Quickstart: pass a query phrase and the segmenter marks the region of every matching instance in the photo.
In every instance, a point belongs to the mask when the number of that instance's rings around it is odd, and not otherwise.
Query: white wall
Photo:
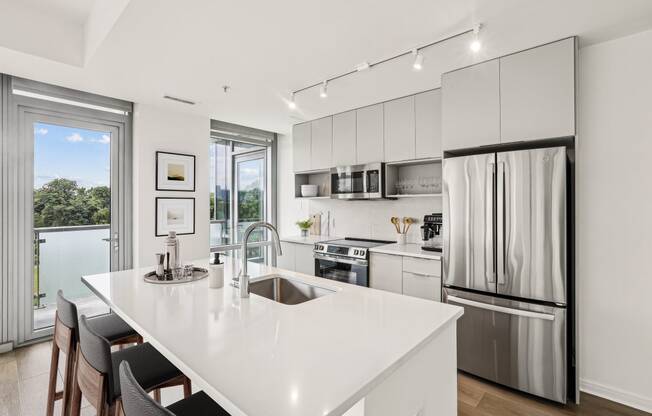
[[[277,223],[280,236],[287,236],[298,235],[299,231],[295,224],[296,220],[308,218],[309,213],[309,202],[304,200],[298,200],[294,198],[294,176],[292,170],[293,157],[292,138],[290,135],[278,135],[277,156]]]
[[[195,197],[195,234],[179,236],[182,262],[209,256],[209,162],[208,153],[210,129],[210,122],[208,117],[172,112],[147,105],[136,104],[134,113],[133,144],[134,152],[133,156],[134,164],[133,174],[134,192],[134,267],[142,267],[154,264],[154,254],[162,251],[164,237],[155,237],[155,196],[175,197]],[[171,192],[155,191],[155,152],[159,150],[196,155],[196,192]]]
[[[581,387],[585,391],[652,411],[652,276],[650,264],[652,251],[652,30],[631,36],[584,48],[580,52],[578,157],[577,166],[577,266],[579,290],[580,330],[580,363]]]

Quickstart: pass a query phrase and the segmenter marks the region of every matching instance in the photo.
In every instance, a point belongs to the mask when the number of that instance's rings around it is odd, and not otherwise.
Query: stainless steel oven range
[[[342,282],[354,284],[367,287],[369,286],[369,248],[392,243],[392,241],[375,240],[352,238],[344,238],[346,239],[335,240],[317,243],[314,245],[315,275],[321,277]]]

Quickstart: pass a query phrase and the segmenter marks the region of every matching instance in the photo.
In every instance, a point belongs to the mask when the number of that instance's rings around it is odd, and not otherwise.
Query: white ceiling
[[[42,54],[10,47],[0,48],[0,71],[25,77],[138,102],[206,115],[221,120],[279,132],[288,132],[291,124],[439,86],[441,72],[572,35],[580,35],[582,44],[597,42],[652,28],[652,0],[404,0],[314,0],[238,1],[194,0],[190,2],[150,0],[123,1],[126,6],[84,66],[69,65],[44,58]],[[467,39],[458,39],[425,51],[424,71],[413,73],[409,57],[330,83],[328,99],[319,99],[317,89],[297,95],[298,110],[292,112],[285,106],[289,92],[348,70],[364,60],[375,61],[470,27],[480,21],[485,27],[482,33],[484,48],[476,57],[469,52]],[[56,0],[57,5],[69,6],[69,16],[83,17],[88,11],[82,0]],[[199,102],[194,107],[163,100],[164,93]],[[50,44],[49,48],[66,49],[69,45]],[[222,92],[223,84],[232,87],[228,95]],[[48,1],[27,0],[34,4]]]

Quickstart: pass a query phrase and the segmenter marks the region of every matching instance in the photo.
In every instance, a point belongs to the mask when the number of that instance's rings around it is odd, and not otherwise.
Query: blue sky
[[[90,187],[102,185],[108,186],[110,182],[110,134],[105,132],[73,128],[43,123],[34,123],[34,161],[35,165],[34,180],[34,187],[38,188],[55,178],[64,178],[78,181],[78,185],[85,187]]]

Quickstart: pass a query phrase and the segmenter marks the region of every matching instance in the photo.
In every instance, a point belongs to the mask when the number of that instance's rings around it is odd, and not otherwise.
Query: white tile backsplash
[[[417,223],[412,225],[408,233],[407,241],[417,243],[421,242],[420,229],[424,215],[436,212],[441,212],[441,197],[422,197],[420,198],[406,198],[394,200],[345,201],[341,200],[310,200],[309,210],[311,214],[320,212],[325,213],[331,211],[331,235],[389,240],[396,241],[396,232],[390,221],[391,216],[404,217],[412,217],[417,219]]]

